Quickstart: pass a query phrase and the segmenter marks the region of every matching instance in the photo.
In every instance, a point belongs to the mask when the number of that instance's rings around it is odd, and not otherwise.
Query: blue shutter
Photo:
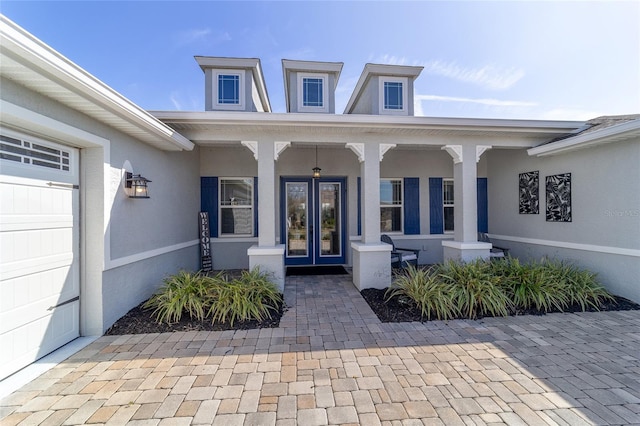
[[[214,238],[218,237],[218,177],[201,177],[201,211],[209,213],[210,233],[210,237]]]
[[[478,232],[488,233],[488,207],[487,184],[487,178],[477,178],[477,222]]]
[[[254,231],[253,236],[256,237],[259,235],[258,232],[258,177],[254,177],[253,193],[254,197],[253,204],[254,202],[253,211],[254,209],[253,215],[254,213]]]
[[[442,186],[443,182],[443,178],[429,178],[429,192],[430,214],[430,234],[444,234],[443,213],[443,190]]]
[[[404,178],[404,234],[409,235],[413,235],[420,234],[420,212],[419,189],[419,178]]]
[[[357,177],[357,235],[361,235],[361,177]]]

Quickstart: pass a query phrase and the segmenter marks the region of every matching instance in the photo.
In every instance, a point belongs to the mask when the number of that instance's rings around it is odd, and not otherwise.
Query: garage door
[[[0,380],[79,336],[79,189],[79,153],[76,149],[0,129]]]

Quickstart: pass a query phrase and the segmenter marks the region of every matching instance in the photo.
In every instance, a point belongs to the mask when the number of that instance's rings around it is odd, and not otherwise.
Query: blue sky
[[[353,2],[144,1],[112,2],[1,1],[0,12],[140,106],[150,110],[204,110],[204,77],[193,56],[260,57],[273,112],[285,112],[281,59],[345,62],[336,93],[336,111],[341,114],[366,62],[425,66],[415,85],[416,115],[443,117],[469,117],[584,120],[601,115],[640,113],[640,2],[555,2],[401,1]]]

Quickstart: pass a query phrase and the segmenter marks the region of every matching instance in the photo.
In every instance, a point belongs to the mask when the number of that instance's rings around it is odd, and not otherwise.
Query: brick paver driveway
[[[158,424],[285,425],[362,424],[366,425],[473,424],[640,424],[640,311],[530,316],[463,321],[391,324],[381,324],[346,276],[287,277],[285,297],[290,308],[283,317],[280,328],[230,332],[192,332],[104,337],[0,402],[2,424]]]

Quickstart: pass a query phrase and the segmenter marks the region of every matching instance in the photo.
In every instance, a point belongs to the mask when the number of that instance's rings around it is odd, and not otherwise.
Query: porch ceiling
[[[418,117],[399,117],[339,114],[335,115],[315,114],[224,112],[180,112],[155,111],[153,115],[198,145],[215,145],[243,140],[258,140],[268,138],[277,140],[307,143],[344,143],[357,141],[364,142],[368,141],[391,142],[401,145],[425,145],[440,146],[452,143],[478,142],[495,146],[519,148],[524,147],[534,147],[560,136],[571,134],[583,127],[584,122],[518,120],[470,119]]]

